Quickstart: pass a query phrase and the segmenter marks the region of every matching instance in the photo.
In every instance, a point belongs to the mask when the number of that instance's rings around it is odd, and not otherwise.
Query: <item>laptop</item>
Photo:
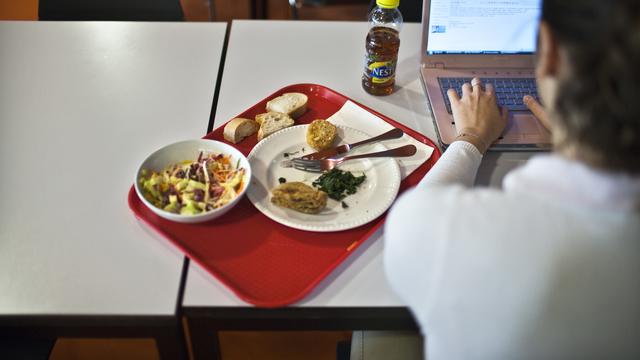
[[[439,143],[445,149],[457,136],[447,93],[448,88],[454,88],[461,97],[461,87],[464,82],[470,82],[473,77],[479,77],[484,84],[494,83],[498,105],[509,108],[510,114],[508,125],[501,137],[491,146],[490,150],[515,151],[549,150],[551,146],[550,134],[521,101],[524,95],[529,94],[537,98],[536,85],[534,75],[534,54],[536,43],[537,25],[541,9],[541,0],[513,0],[506,2],[467,0],[423,0],[421,64],[420,72],[423,86],[429,100]]]

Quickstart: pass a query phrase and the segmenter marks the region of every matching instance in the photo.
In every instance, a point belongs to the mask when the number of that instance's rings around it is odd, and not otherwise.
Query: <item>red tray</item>
[[[345,231],[328,233],[317,233],[293,229],[277,223],[260,213],[245,196],[235,207],[222,217],[209,222],[198,224],[181,224],[160,218],[143,205],[132,187],[129,193],[129,206],[137,217],[172,242],[194,261],[199,264],[246,302],[262,307],[281,307],[298,301],[304,297],[356,249],[368,239],[384,221],[386,214],[363,226]],[[326,119],[340,109],[349,98],[321,85],[309,84],[297,84],[282,88],[236,117],[252,118],[263,112],[268,100],[287,92],[300,92],[308,95],[308,111],[295,122],[302,124],[320,118]],[[431,140],[407,127],[354,101],[355,103],[420,141],[435,148],[430,159],[401,182],[400,193],[418,183],[440,156],[440,152]],[[252,136],[235,145],[246,156],[256,143],[256,137]],[[223,125],[203,138],[223,141]]]

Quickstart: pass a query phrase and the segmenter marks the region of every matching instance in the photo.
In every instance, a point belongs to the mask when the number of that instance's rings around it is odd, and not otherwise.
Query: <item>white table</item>
[[[360,82],[364,57],[364,41],[368,28],[365,22],[247,21],[233,21],[227,50],[214,126],[219,126],[278,89],[294,83],[317,83],[333,89],[436,140],[431,120],[427,115],[426,102],[418,76],[418,57],[420,34],[419,24],[406,24],[402,30],[397,79],[400,90],[388,97],[376,97],[363,92]],[[316,291],[296,306],[402,306],[401,302],[391,291],[384,280],[380,254],[382,249],[381,230],[358,252],[354,253],[343,267],[339,269]],[[191,263],[185,290],[183,305],[187,307],[214,306],[249,306],[197,265]]]
[[[115,330],[110,336],[135,336],[126,330],[114,328],[142,323],[157,327],[175,320],[184,256],[137,221],[128,207],[127,197],[137,166],[149,153],[170,142],[203,136],[207,127],[226,31],[226,23],[0,22],[0,166],[3,170],[0,193],[0,324],[17,332],[30,326],[85,328],[87,334],[102,324]]]
[[[398,91],[390,96],[382,97],[371,96],[362,90],[360,80],[364,55],[364,39],[369,25],[363,22],[337,22],[233,21],[215,118],[214,128],[219,126],[281,87],[296,83],[316,83],[327,86],[424,134],[436,142],[436,137],[426,98],[418,77],[420,33],[420,24],[405,23],[401,33],[401,44],[397,72]],[[389,288],[384,280],[381,261],[381,231],[377,232],[366,248],[351,256],[352,262],[337,271],[320,289],[296,306],[398,306],[402,304]],[[247,306],[244,303],[197,265],[192,264],[188,276],[183,306]],[[505,171],[531,156],[526,153],[490,154],[493,165],[481,168],[480,181],[497,185]]]
[[[420,40],[420,24],[405,24],[401,32],[401,42],[397,72],[398,91],[388,97],[375,97],[364,92],[361,87],[361,78],[364,56],[364,41],[369,26],[364,22],[338,22],[234,21],[232,25],[215,117],[214,129],[278,89],[294,83],[315,83],[327,86],[436,140],[432,120],[418,75]],[[380,328],[412,328],[414,324],[400,299],[392,292],[384,277],[382,259],[382,233],[380,229],[359,249],[301,302],[287,309],[267,310],[253,308],[239,299],[198,265],[191,263],[186,284],[183,305],[191,326],[202,329],[213,324],[215,328],[259,328],[284,329],[289,327],[300,328],[310,324],[318,329],[359,327]],[[504,171],[527,158],[531,154],[491,154],[489,163],[481,171],[478,181],[498,185]],[[211,356],[211,352],[201,352],[201,356]],[[329,321],[318,323],[319,317]]]

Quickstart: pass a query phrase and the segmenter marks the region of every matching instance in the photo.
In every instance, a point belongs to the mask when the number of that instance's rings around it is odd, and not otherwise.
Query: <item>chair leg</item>
[[[351,342],[346,340],[345,341],[341,341],[337,343],[336,350],[336,360],[350,360],[351,348]]]
[[[48,359],[57,339],[43,338],[9,338],[0,338],[0,358],[5,359],[17,359],[40,360],[44,360]]]
[[[289,0],[290,8],[290,13],[291,19],[296,20],[298,19],[297,5],[297,1],[295,0]]]

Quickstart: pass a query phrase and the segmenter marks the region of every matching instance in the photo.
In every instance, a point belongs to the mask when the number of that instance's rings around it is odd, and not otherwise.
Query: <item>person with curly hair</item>
[[[536,78],[543,105],[526,96],[524,102],[552,132],[553,152],[536,156],[504,178],[502,189],[471,188],[484,153],[504,130],[508,114],[497,107],[494,89],[477,79],[463,86],[461,98],[451,89],[449,93],[458,136],[419,185],[401,196],[389,213],[385,229],[385,270],[393,290],[408,304],[425,337],[424,355],[429,359],[640,359],[640,98],[640,0],[543,0],[538,36]]]

